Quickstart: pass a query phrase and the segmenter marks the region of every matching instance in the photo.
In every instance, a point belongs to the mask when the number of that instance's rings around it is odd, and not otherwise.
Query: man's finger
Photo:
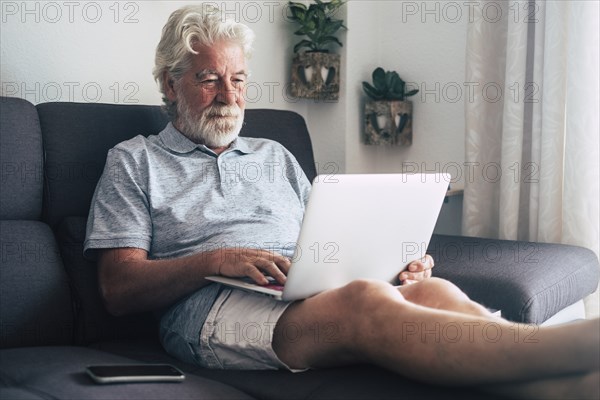
[[[422,271],[426,269],[426,268],[425,264],[420,261],[413,261],[409,266],[409,271],[414,272]]]
[[[419,280],[423,278],[424,276],[424,272],[422,271],[421,271],[413,273],[411,272],[404,272],[400,274],[399,278],[401,281],[408,280]]]
[[[256,283],[260,285],[265,285],[269,283],[268,279],[267,279],[261,271],[253,265],[248,265],[245,275],[249,277]]]
[[[274,255],[274,259],[273,260],[279,269],[287,276],[288,273],[291,266],[291,261],[287,258],[281,255],[275,253]]]
[[[431,268],[433,268],[435,264],[434,261],[433,257],[431,255],[427,254],[426,257],[428,266]]]
[[[264,273],[270,276],[276,280],[280,284],[285,284],[286,279],[286,275],[281,271],[276,263],[271,259],[262,259],[255,262],[256,267],[260,269]]]

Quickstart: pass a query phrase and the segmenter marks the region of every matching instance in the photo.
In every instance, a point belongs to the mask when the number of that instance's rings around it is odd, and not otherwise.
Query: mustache
[[[241,113],[240,107],[233,106],[229,106],[225,105],[217,106],[215,105],[206,110],[206,117],[239,117]]]

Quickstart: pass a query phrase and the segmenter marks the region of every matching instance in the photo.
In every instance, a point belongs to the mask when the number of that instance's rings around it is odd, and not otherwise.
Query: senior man
[[[247,26],[225,19],[218,11],[190,5],[174,12],[165,26],[156,53],[154,75],[159,84],[171,121],[161,133],[147,138],[139,136],[118,145],[109,151],[105,172],[99,182],[92,203],[85,246],[86,254],[98,257],[100,289],[108,310],[115,315],[152,310],[160,314],[161,340],[166,350],[179,359],[211,368],[266,369],[280,368],[297,370],[369,362],[414,379],[436,384],[501,386],[505,392],[541,396],[562,390],[587,396],[597,396],[599,321],[588,321],[559,328],[536,328],[533,344],[523,340],[533,329],[496,318],[447,281],[431,277],[432,258],[412,262],[409,271],[399,274],[400,287],[381,281],[360,280],[298,302],[281,302],[259,295],[222,287],[204,279],[208,276],[250,277],[259,284],[267,284],[266,274],[284,285],[290,265],[291,247],[297,239],[310,185],[290,153],[279,144],[269,140],[238,137],[244,114],[244,86],[248,77],[247,61],[254,35]],[[406,335],[407,326],[431,333],[447,323],[464,330],[451,341],[437,335]],[[262,179],[243,179],[247,165],[263,166]],[[234,331],[246,326],[261,327],[260,340]],[[486,340],[484,328],[493,322],[498,340]],[[315,329],[323,329],[323,335],[315,336]]]

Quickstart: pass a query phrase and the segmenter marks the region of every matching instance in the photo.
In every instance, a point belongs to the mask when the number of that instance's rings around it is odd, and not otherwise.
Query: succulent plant
[[[415,95],[419,90],[415,89],[406,92],[406,84],[395,71],[385,71],[380,66],[373,71],[372,75],[373,85],[363,81],[363,89],[370,98],[374,100],[398,100],[403,101],[407,97]]]
[[[301,28],[294,32],[294,35],[305,36],[309,39],[303,39],[294,46],[295,53],[304,47],[316,52],[323,51],[327,51],[327,46],[332,43],[342,46],[342,43],[334,36],[337,31],[342,28],[347,29],[343,24],[343,20],[335,19],[332,17],[345,2],[342,0],[333,0],[326,2],[319,0],[314,0],[316,2],[307,7],[304,3],[289,2],[289,9],[292,14],[287,16],[290,20],[300,24]]]

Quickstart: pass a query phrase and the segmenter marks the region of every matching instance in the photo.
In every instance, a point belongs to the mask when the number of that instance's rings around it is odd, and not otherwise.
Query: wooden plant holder
[[[365,132],[365,144],[372,145],[386,145],[409,146],[412,144],[412,102],[408,101],[366,101],[364,112]],[[383,124],[378,123],[378,116],[382,116],[385,121]]]
[[[320,52],[297,53],[292,62],[291,82],[291,86],[290,90],[293,97],[302,98],[324,100],[332,100],[337,101],[339,97],[340,81],[340,55]]]

